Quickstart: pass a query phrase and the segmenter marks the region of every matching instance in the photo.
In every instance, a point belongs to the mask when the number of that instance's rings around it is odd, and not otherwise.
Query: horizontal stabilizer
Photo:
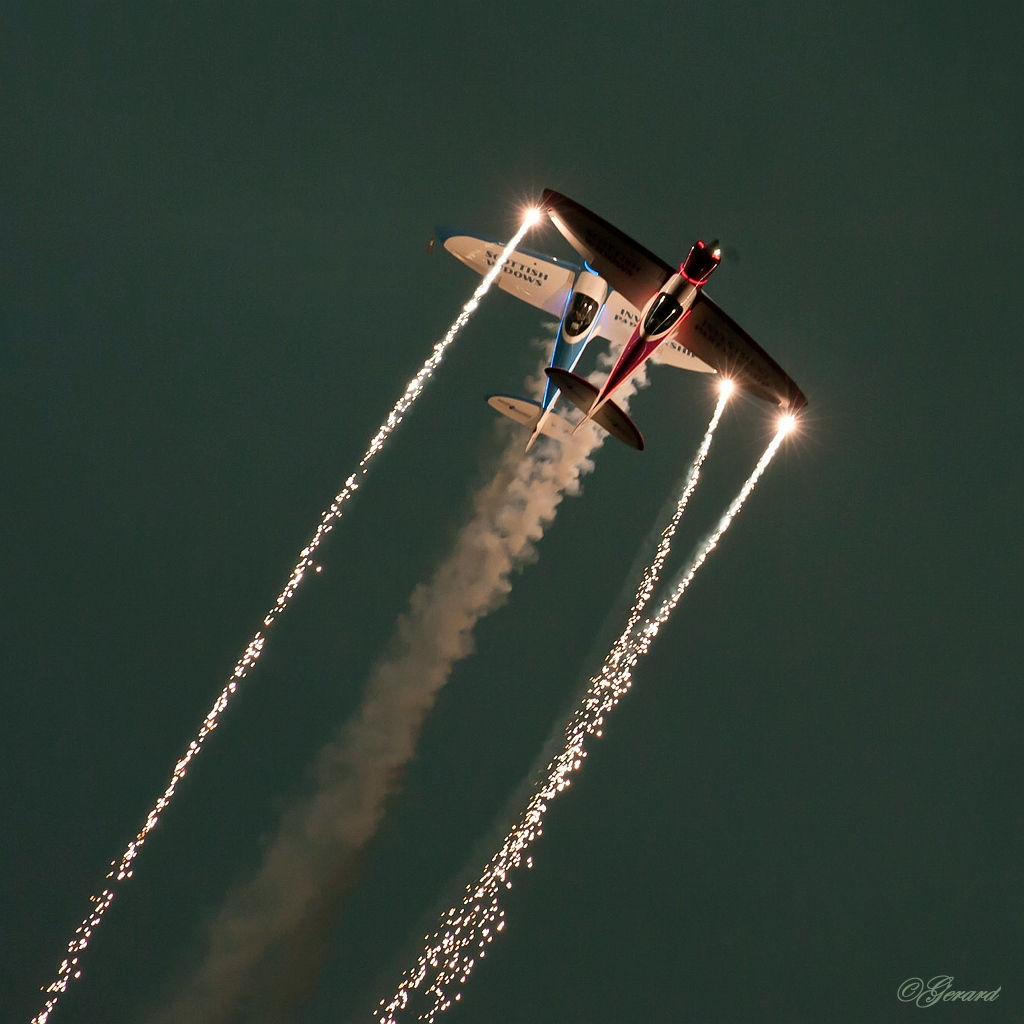
[[[533,400],[509,395],[490,395],[487,399],[489,405],[498,412],[531,430],[536,429],[542,413],[541,404]],[[571,435],[573,426],[562,417],[549,411],[540,424],[540,432],[561,441]]]
[[[626,445],[637,450],[644,450],[644,443],[641,433],[629,417],[615,402],[608,399],[593,417],[593,421]],[[563,395],[587,416],[599,393],[598,388],[583,378],[566,370],[555,367],[548,367],[545,371],[548,376],[559,388]]]

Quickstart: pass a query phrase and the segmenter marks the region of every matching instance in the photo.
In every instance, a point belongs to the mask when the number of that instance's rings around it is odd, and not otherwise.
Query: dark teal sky
[[[895,998],[905,978],[951,974],[961,988],[1003,988],[997,1003],[929,1011],[948,1020],[1018,1020],[1021,1013],[1020,616],[1022,171],[1021,14],[1003,4],[719,4],[442,4],[352,12],[343,5],[19,5],[0,18],[0,399],[4,413],[0,499],[1,774],[0,1018],[28,1022],[105,870],[136,832],[316,525],[385,414],[477,283],[468,270],[425,246],[436,223],[510,235],[521,203],[552,186],[594,209],[671,262],[700,235],[733,249],[710,293],[790,371],[810,399],[803,431],[783,452],[662,633],[572,791],[559,804],[508,902],[509,922],[449,1022],[896,1022],[921,1011]],[[535,312],[500,294],[488,297],[323,551],[324,573],[304,587],[117,898],[55,1023],[139,1021],[195,955],[202,923],[253,865],[321,745],[354,709],[412,589],[444,555],[497,448],[484,393],[516,389],[537,364]],[[477,652],[454,671],[341,916],[325,932],[322,967],[294,1022],[364,1021],[413,956],[459,873],[489,856],[493,823],[595,664],[632,557],[697,444],[712,405],[699,382],[662,368],[632,406],[649,448],[642,456],[607,444],[581,498],[568,501],[508,600],[477,629]],[[752,402],[728,417],[687,521],[679,558],[709,529],[757,459],[772,426]],[[530,244],[568,255],[553,231]]]

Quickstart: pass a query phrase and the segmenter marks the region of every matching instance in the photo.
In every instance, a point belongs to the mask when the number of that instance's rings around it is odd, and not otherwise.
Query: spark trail
[[[132,877],[135,859],[174,796],[179,783],[217,725],[242,680],[260,657],[266,641],[266,632],[285,610],[314,562],[314,553],[342,515],[345,504],[358,490],[373,460],[419,396],[442,361],[447,350],[498,277],[515,248],[539,218],[539,212],[531,210],[526,215],[518,231],[507,245],[441,340],[435,344],[428,358],[407,386],[370,442],[357,468],[325,511],[312,537],[302,550],[287,582],[263,620],[263,629],[257,631],[236,664],[228,681],[205,718],[197,734],[175,766],[165,790],[148,814],[144,824],[118,861],[112,861],[103,890],[89,898],[92,908],[76,930],[54,980],[42,990],[48,995],[43,1008],[32,1020],[31,1024],[45,1024],[71,982],[81,977],[81,959],[92,939],[94,931],[113,902],[118,886]]]
[[[566,496],[578,493],[581,477],[593,469],[592,455],[607,435],[592,425],[561,443],[544,440],[525,454],[520,433],[510,435],[493,473],[475,494],[473,513],[459,531],[453,547],[428,579],[415,589],[386,654],[371,675],[361,707],[317,756],[315,792],[290,806],[256,873],[234,888],[209,924],[202,962],[172,1000],[147,1018],[147,1024],[225,1024],[228,1020],[284,1020],[321,964],[326,941],[318,935],[305,937],[309,916],[326,914],[328,926],[341,914],[341,905],[367,844],[377,831],[404,767],[414,755],[422,724],[457,662],[473,652],[473,632],[479,620],[502,604],[512,587],[512,574],[535,555],[536,547]],[[544,377],[536,380],[538,397]]]
[[[697,573],[729,527],[774,457],[786,435],[792,427],[792,422],[788,421],[783,423],[759,460],[754,470],[719,521],[718,526],[708,537],[687,570],[679,574],[674,581],[669,596],[663,600],[653,618],[646,624],[626,661],[622,674],[628,678],[639,659],[646,654],[652,642],[669,617]]]
[[[447,912],[413,968],[405,972],[394,997],[375,1012],[380,1024],[395,1024],[400,1013],[409,1008],[413,993],[425,985],[423,996],[432,1002],[416,1018],[431,1022],[462,997],[458,988],[466,983],[476,963],[485,956],[487,947],[504,927],[506,917],[499,900],[500,890],[512,888],[511,872],[523,865],[533,866],[528,849],[542,833],[544,816],[551,802],[570,785],[572,773],[579,770],[587,753],[586,736],[601,736],[605,718],[631,687],[633,669],[648,649],[694,577],[731,524],[776,453],[792,423],[784,423],[762,455],[755,468],[710,535],[703,541],[688,568],[674,580],[669,596],[662,601],[655,614],[638,633],[636,628],[669,552],[676,527],[691,493],[726,398],[723,394],[696,457],[674,513],[663,534],[662,541],[641,582],[625,629],[612,647],[598,675],[592,678],[582,701],[566,731],[565,747],[548,765],[546,777],[530,799],[522,815],[474,885],[468,886],[461,904]]]

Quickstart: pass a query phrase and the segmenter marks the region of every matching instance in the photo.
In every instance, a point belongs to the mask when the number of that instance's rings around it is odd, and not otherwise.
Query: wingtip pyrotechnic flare
[[[522,222],[524,227],[531,228],[535,226],[541,219],[543,212],[539,207],[530,207],[525,211]]]
[[[787,413],[780,416],[778,423],[779,432],[784,436],[795,430],[797,423],[797,418],[795,414],[791,413]]]
[[[736,386],[734,381],[731,378],[723,377],[719,380],[718,385],[719,393],[723,398],[728,399],[735,391]]]

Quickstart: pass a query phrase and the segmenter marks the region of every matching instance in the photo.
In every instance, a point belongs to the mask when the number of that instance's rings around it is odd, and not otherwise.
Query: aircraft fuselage
[[[618,388],[636,373],[662,342],[689,314],[703,286],[719,263],[720,257],[717,249],[711,249],[702,241],[698,241],[692,248],[679,270],[666,281],[659,292],[652,296],[643,309],[640,320],[595,401],[590,416],[596,413]]]
[[[607,281],[587,268],[578,274],[567,299],[557,331],[554,350],[550,365],[572,371],[583,352],[597,325],[609,294]],[[558,390],[549,379],[542,402],[542,409],[546,411],[550,409]]]

